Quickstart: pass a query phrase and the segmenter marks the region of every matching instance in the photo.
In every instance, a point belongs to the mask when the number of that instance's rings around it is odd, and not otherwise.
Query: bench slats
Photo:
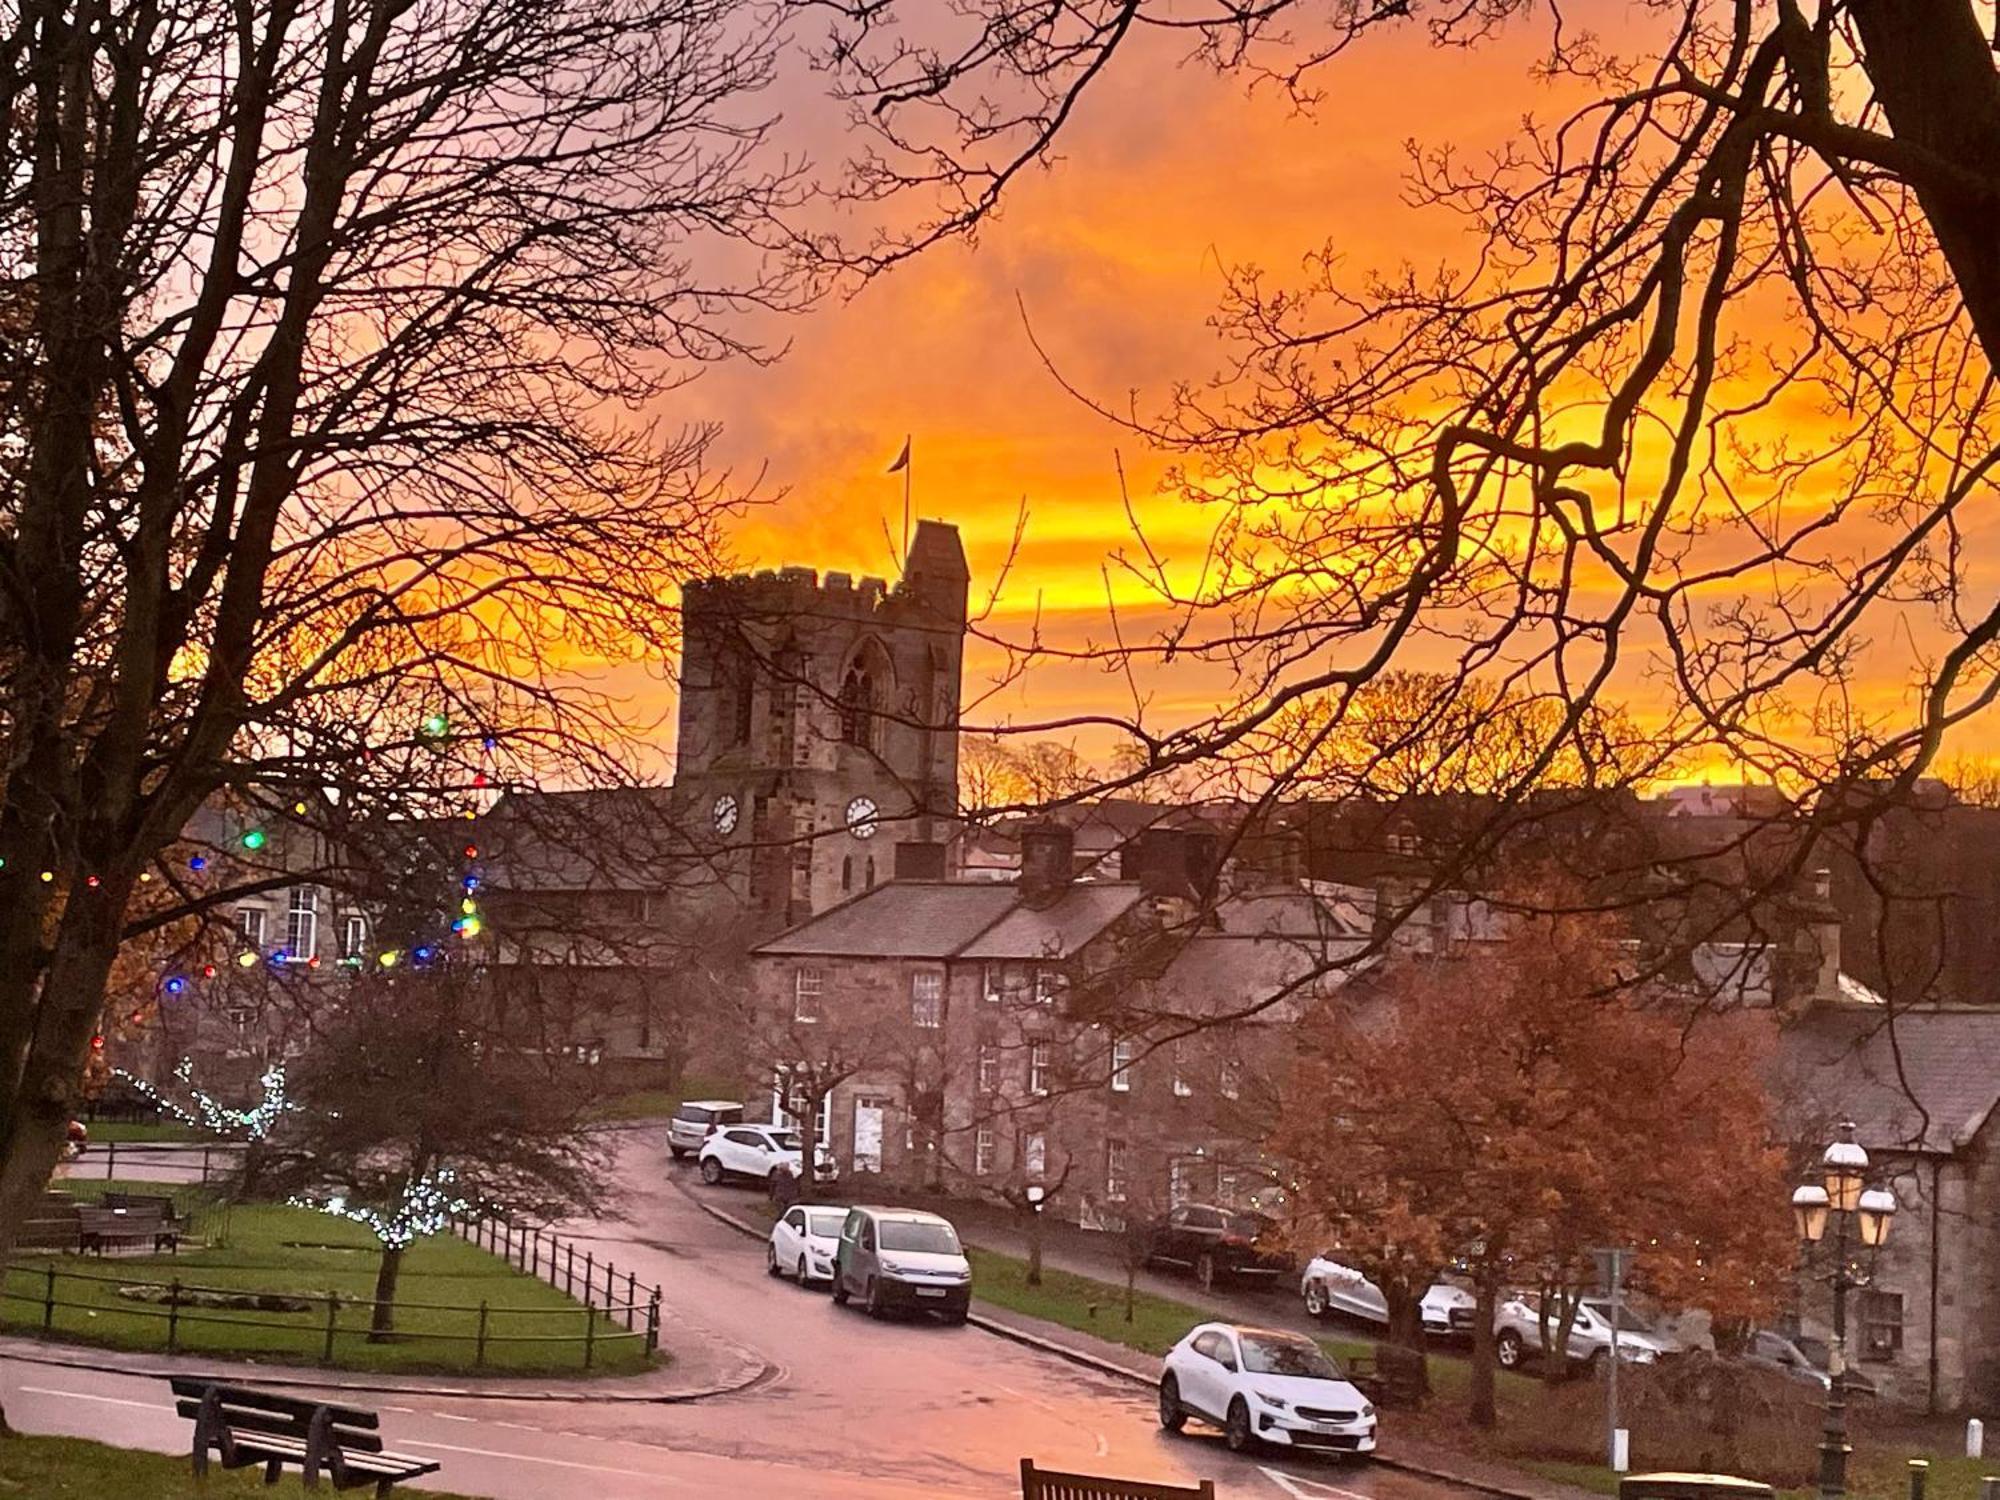
[[[206,1471],[212,1449],[226,1470],[261,1464],[272,1482],[287,1464],[303,1470],[309,1488],[322,1473],[337,1490],[372,1484],[385,1496],[392,1484],[438,1471],[442,1464],[413,1455],[384,1451],[377,1413],[196,1377],[172,1377],[169,1382],[177,1397],[176,1414],[194,1420],[193,1466],[197,1477]]]
[[[307,1423],[287,1415],[279,1415],[238,1407],[226,1399],[221,1404],[219,1415],[222,1423],[237,1432],[252,1432],[267,1436],[294,1437],[304,1443]],[[344,1426],[337,1421],[329,1429],[329,1440],[348,1451],[381,1452],[384,1445],[378,1433]],[[176,1404],[177,1415],[190,1420],[198,1419],[201,1413],[201,1401],[182,1397]]]

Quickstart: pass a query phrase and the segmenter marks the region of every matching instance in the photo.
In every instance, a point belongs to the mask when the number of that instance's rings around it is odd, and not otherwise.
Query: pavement
[[[563,1227],[614,1247],[618,1262],[663,1285],[663,1344],[676,1357],[666,1374],[692,1389],[691,1373],[712,1360],[714,1393],[674,1400],[661,1393],[617,1400],[623,1380],[560,1393],[548,1386],[513,1392],[408,1385],[375,1401],[389,1446],[442,1460],[428,1486],[505,1500],[722,1500],[769,1495],[808,1500],[996,1500],[1017,1496],[1023,1454],[1049,1467],[1184,1484],[1209,1476],[1230,1500],[1448,1500],[1483,1488],[1404,1468],[1276,1453],[1240,1458],[1205,1431],[1170,1436],[1157,1426],[1150,1380],[1100,1349],[1058,1347],[1056,1330],[1018,1326],[996,1337],[1002,1317],[986,1310],[983,1329],[876,1320],[766,1275],[762,1248],[703,1209],[755,1206],[749,1190],[682,1190],[686,1168],[670,1163],[657,1133],[634,1129],[617,1140],[624,1219]],[[174,1415],[158,1359],[137,1364],[82,1350],[77,1363],[47,1364],[45,1347],[18,1358],[15,1344],[0,1345],[0,1394],[9,1422],[25,1431],[74,1435],[165,1452],[186,1452],[189,1425]],[[355,1401],[349,1378],[295,1371],[285,1376]],[[732,1390],[723,1375],[735,1359],[759,1373]],[[1574,1500],[1574,1495],[1508,1490],[1522,1500]]]

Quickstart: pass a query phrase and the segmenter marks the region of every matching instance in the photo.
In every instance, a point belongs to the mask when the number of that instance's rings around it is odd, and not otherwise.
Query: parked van
[[[857,1296],[872,1316],[893,1309],[940,1314],[950,1323],[963,1324],[969,1311],[972,1272],[954,1227],[940,1215],[913,1209],[856,1206],[848,1211],[839,1240],[831,1289],[835,1304],[843,1305]]]
[[[684,1102],[676,1111],[669,1123],[669,1150],[676,1160],[698,1153],[709,1136],[722,1127],[741,1123],[744,1118],[743,1104],[733,1101],[706,1100]]]

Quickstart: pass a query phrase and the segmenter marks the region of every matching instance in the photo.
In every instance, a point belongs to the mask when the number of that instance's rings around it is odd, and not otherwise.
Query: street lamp
[[[1834,1231],[1834,1253],[1831,1280],[1834,1297],[1833,1337],[1829,1359],[1825,1425],[1820,1450],[1819,1493],[1823,1500],[1838,1500],[1845,1492],[1846,1459],[1850,1451],[1845,1424],[1846,1304],[1848,1291],[1868,1284],[1868,1275],[1850,1265],[1849,1232],[1869,1254],[1870,1270],[1876,1253],[1887,1239],[1897,1203],[1890,1190],[1864,1186],[1870,1158],[1854,1137],[1855,1127],[1850,1121],[1838,1127],[1838,1138],[1822,1153],[1823,1184],[1805,1184],[1796,1189],[1791,1200],[1797,1230],[1809,1253],[1824,1240],[1830,1224]]]

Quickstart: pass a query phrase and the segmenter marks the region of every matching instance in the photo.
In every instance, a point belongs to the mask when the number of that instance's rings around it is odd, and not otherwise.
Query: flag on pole
[[[906,440],[900,453],[893,463],[888,468],[887,473],[892,474],[908,469],[911,458],[911,438],[906,435]]]

